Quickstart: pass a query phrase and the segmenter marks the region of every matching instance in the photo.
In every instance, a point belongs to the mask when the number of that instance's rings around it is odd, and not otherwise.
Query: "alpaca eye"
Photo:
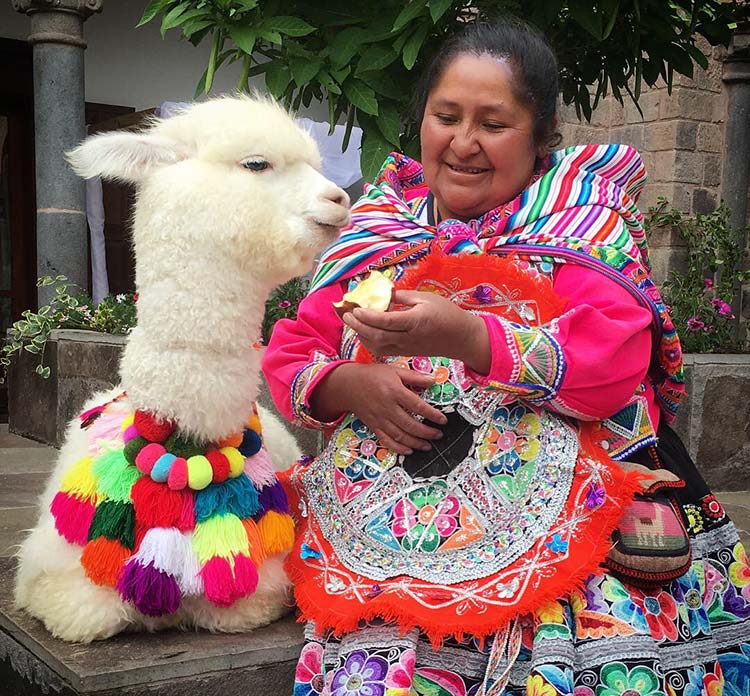
[[[259,158],[254,158],[250,159],[244,160],[240,163],[244,168],[254,172],[259,172],[271,169],[271,164],[266,160]]]

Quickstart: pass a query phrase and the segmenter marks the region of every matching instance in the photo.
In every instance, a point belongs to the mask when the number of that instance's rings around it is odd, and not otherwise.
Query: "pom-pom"
[[[218,450],[211,450],[204,455],[209,460],[213,473],[212,481],[215,483],[220,483],[224,481],[229,477],[230,471],[230,464],[228,458]]]
[[[135,517],[134,508],[131,503],[108,501],[102,501],[97,508],[90,527],[88,537],[90,542],[100,537],[119,541],[122,546],[132,551],[135,547],[134,529],[135,525]]]
[[[143,474],[149,475],[158,459],[166,453],[164,446],[157,443],[151,442],[143,447],[136,456],[135,465]]]
[[[243,433],[239,432],[222,439],[218,443],[218,448],[230,447],[237,448],[242,443],[242,439]]]
[[[258,528],[254,520],[249,518],[241,520],[248,538],[250,556],[257,567],[260,567],[266,559],[266,554],[263,547]]]
[[[235,601],[254,592],[258,581],[257,569],[248,557],[240,555],[234,561],[234,569],[227,559],[220,557],[211,558],[201,569],[201,575],[205,589],[206,598],[218,606],[228,607]]]
[[[87,544],[81,555],[80,561],[86,575],[94,584],[115,587],[120,572],[126,562],[131,555],[131,550],[126,548],[118,541],[100,536]]]
[[[131,425],[123,432],[122,437],[123,443],[127,444],[129,442],[139,436],[138,430],[136,429],[134,425]]]
[[[175,490],[182,490],[188,485],[188,474],[187,461],[182,457],[176,457],[171,465],[167,479],[167,483],[170,489]]]
[[[200,561],[203,565],[214,556],[221,556],[228,559],[234,555],[241,554],[249,555],[249,544],[247,535],[241,521],[237,516],[230,514],[224,514],[211,517],[205,521],[196,523],[193,535],[193,546]]]
[[[260,519],[257,524],[263,546],[267,555],[271,555],[287,551],[291,548],[294,542],[294,522],[291,516],[272,511],[267,511]]]
[[[261,489],[259,493],[259,500],[260,506],[263,510],[268,511],[272,510],[280,513],[289,514],[289,507],[286,494],[281,484],[278,481],[271,486],[267,486]]]
[[[221,449],[220,452],[228,459],[230,468],[229,476],[233,478],[238,477],[244,469],[245,463],[245,458],[239,450],[235,448],[227,447]]]
[[[188,438],[178,434],[177,432],[173,432],[167,439],[164,444],[166,450],[178,457],[182,457],[188,459],[193,456],[202,455],[208,448]]]
[[[168,479],[169,474],[172,464],[176,459],[176,457],[169,453],[164,453],[156,460],[150,473],[151,479],[160,483],[165,483]]]
[[[253,414],[248,420],[246,427],[254,431],[262,436],[262,428],[260,420],[257,414]]]
[[[132,487],[135,482],[142,474],[136,467],[128,463],[121,449],[116,450],[104,450],[94,460],[92,470],[97,482],[97,489],[98,493],[108,499],[120,502],[129,502]]]
[[[85,546],[88,540],[88,534],[96,509],[92,498],[85,499],[58,491],[51,504],[50,511],[54,518],[57,531],[68,543]]]
[[[131,491],[137,524],[146,528],[159,527],[176,527],[183,516],[183,496],[191,496],[187,492],[171,490],[168,486],[154,482],[148,477],[143,476],[135,483]]]
[[[167,573],[159,570],[152,564],[142,565],[138,561],[132,560],[126,564],[117,584],[117,588],[123,600],[132,602],[136,609],[146,615],[156,617],[176,612],[179,608],[181,603],[181,596],[179,586],[175,578]]]
[[[137,456],[141,449],[150,443],[144,438],[139,436],[134,438],[125,444],[123,449],[123,453],[126,459],[130,464],[135,465]]]
[[[229,479],[220,484],[215,484],[194,494],[195,510],[195,522],[202,522],[215,515],[231,513],[242,519],[256,514],[260,509],[258,502],[258,493],[247,477],[243,476],[235,479]]]
[[[238,449],[246,458],[255,454],[261,449],[262,443],[260,434],[251,429],[248,428],[244,430],[242,443],[240,445]]]
[[[63,492],[78,496],[82,498],[89,498],[97,495],[97,482],[92,470],[93,464],[93,460],[89,455],[76,462],[68,468],[63,477],[61,482],[60,489]]]
[[[209,460],[204,455],[195,455],[187,459],[188,485],[192,490],[201,490],[207,487],[212,482],[213,474]]]
[[[136,410],[134,416],[134,424],[139,434],[151,442],[156,443],[164,443],[174,429],[174,424],[169,421],[160,419],[150,413],[140,410]]]
[[[197,596],[203,594],[203,585],[199,574],[200,568],[200,563],[192,547],[192,539],[190,535],[184,535],[178,530],[174,528],[152,528],[144,535],[137,552],[131,559],[137,561],[143,566],[151,564],[157,569],[175,577],[183,596]]]
[[[133,426],[134,422],[134,412],[128,412],[121,418],[120,427],[122,432],[126,431],[129,427]]]
[[[253,456],[246,459],[244,467],[245,472],[253,482],[256,488],[260,490],[264,487],[272,485],[276,482],[276,475],[272,460],[265,449],[261,449],[258,453]]]

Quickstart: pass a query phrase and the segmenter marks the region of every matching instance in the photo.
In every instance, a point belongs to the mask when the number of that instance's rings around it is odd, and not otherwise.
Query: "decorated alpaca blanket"
[[[70,543],[82,546],[81,564],[92,583],[113,587],[142,614],[157,616],[177,612],[184,597],[204,597],[216,605],[225,606],[254,593],[258,582],[258,569],[268,556],[286,551],[292,546],[294,529],[285,494],[276,477],[272,463],[263,445],[260,421],[256,409],[243,432],[218,443],[197,443],[183,436],[173,425],[133,409],[125,393],[80,415],[88,441],[88,454],[67,470],[50,507],[58,533]]]
[[[582,264],[604,274],[633,294],[653,315],[655,350],[649,375],[666,421],[671,423],[685,394],[680,343],[666,307],[649,274],[649,262],[642,215],[636,203],[647,177],[641,158],[633,148],[621,145],[593,145],[571,147],[552,153],[519,197],[468,224],[447,219],[435,227],[421,220],[414,212],[428,193],[420,163],[395,152],[386,161],[374,186],[365,186],[366,194],[352,209],[352,227],[323,254],[311,286],[311,291],[373,269],[380,269],[424,258],[435,238],[451,238],[449,253],[463,252],[521,256],[533,261]]]

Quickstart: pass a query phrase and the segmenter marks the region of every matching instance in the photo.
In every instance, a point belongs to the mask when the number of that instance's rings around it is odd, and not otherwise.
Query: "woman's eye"
[[[456,122],[457,118],[453,116],[446,114],[436,114],[437,120],[444,124],[452,124]]]
[[[498,131],[503,129],[505,125],[497,123],[491,123],[493,122],[489,123],[485,123],[484,126],[487,130],[494,131]]]
[[[266,170],[271,169],[271,164],[266,160],[258,158],[254,158],[252,159],[243,160],[241,164],[244,168],[254,172],[261,172]]]

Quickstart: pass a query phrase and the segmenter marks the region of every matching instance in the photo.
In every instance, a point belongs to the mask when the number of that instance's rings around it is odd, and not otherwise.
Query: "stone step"
[[[0,693],[4,696],[39,696],[53,694],[60,696],[184,696],[188,694],[231,696],[291,696],[294,670],[302,643],[302,627],[290,616],[262,629],[246,634],[217,634],[170,631],[152,634],[126,634],[88,645],[64,643],[51,637],[40,622],[13,608],[11,593],[15,563],[14,559],[2,558],[0,562],[0,657]]]

